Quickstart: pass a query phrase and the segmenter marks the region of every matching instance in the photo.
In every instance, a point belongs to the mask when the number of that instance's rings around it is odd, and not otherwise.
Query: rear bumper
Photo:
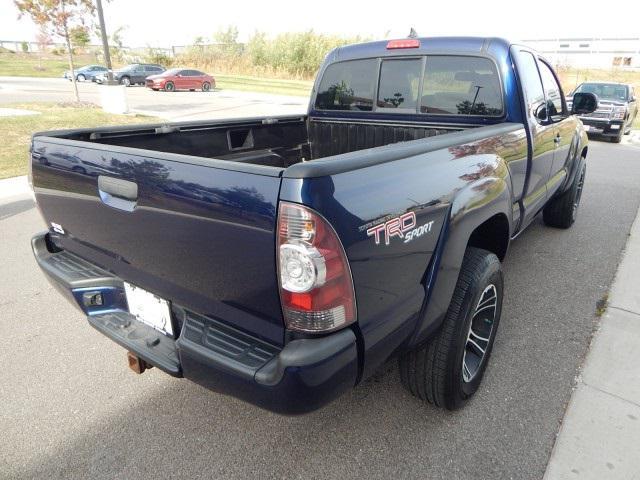
[[[588,134],[592,134],[617,137],[624,128],[624,120],[597,119],[588,117],[579,117],[582,122],[583,123]]]
[[[172,375],[189,379],[212,390],[237,397],[271,411],[287,414],[300,414],[320,408],[355,385],[358,374],[358,357],[355,334],[349,328],[321,338],[292,340],[281,348],[234,328],[217,319],[203,316],[177,305],[171,305],[176,338],[171,338],[140,322],[128,312],[122,280],[70,252],[53,250],[46,233],[32,238],[32,248],[37,262],[54,287],[88,316],[89,323],[102,333],[147,362]],[[94,293],[100,293],[102,305],[84,305]]]

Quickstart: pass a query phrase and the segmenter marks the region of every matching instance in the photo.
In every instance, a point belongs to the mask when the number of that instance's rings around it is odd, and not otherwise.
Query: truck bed
[[[286,117],[247,119],[237,121],[182,123],[119,127],[51,133],[46,136],[90,143],[237,162],[250,165],[285,168],[300,162],[401,142],[435,136],[461,130],[461,126],[430,126],[401,123],[361,121],[344,121],[328,119],[309,119],[303,117]]]

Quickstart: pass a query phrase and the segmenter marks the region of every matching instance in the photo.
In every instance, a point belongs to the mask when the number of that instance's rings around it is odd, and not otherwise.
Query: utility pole
[[[96,0],[99,21],[103,47],[105,63],[108,70],[107,73],[107,84],[112,86],[113,82],[113,77],[111,61],[109,49],[108,40],[104,18],[101,0]]]

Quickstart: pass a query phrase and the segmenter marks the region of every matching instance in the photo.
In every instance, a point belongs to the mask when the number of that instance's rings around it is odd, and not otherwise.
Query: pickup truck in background
[[[547,62],[531,49],[496,38],[409,38],[339,47],[328,55],[316,78],[307,115],[97,128],[37,133],[33,136],[30,179],[40,211],[50,229],[31,240],[35,259],[55,287],[86,314],[91,325],[126,349],[131,368],[139,372],[150,366],[277,412],[293,414],[316,410],[363,380],[393,356],[398,357],[402,382],[415,396],[447,409],[459,408],[477,390],[486,367],[500,320],[504,286],[501,264],[510,243],[541,211],[546,225],[568,229],[576,218],[586,172],[587,136],[577,115],[597,110],[596,95],[576,92],[570,111],[555,73]],[[40,160],[72,155],[100,169],[94,175]]]
[[[588,114],[584,114],[579,117],[583,123],[588,134],[600,135],[616,143],[620,143],[624,134],[630,133],[638,112],[638,106],[633,86],[629,84],[606,82],[586,82],[579,85],[567,99],[568,105],[571,105],[572,96],[576,93],[593,93],[598,97],[599,105],[597,110]]]

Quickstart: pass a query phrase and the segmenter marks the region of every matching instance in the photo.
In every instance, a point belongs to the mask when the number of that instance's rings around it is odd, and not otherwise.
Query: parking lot
[[[308,97],[275,95],[255,92],[223,91],[197,92],[156,92],[141,86],[133,86],[126,89],[128,105],[132,113],[154,116],[177,121],[255,116],[301,114],[306,112]],[[73,91],[68,80],[60,78],[0,77],[0,104],[28,102],[69,102],[74,101]],[[80,97],[82,101],[100,104],[102,85],[90,82],[78,82]]]
[[[465,409],[450,414],[421,403],[401,388],[395,362],[390,362],[370,379],[324,409],[303,417],[282,417],[163,374],[155,368],[139,377],[127,369],[125,351],[92,329],[81,315],[50,287],[33,261],[28,239],[45,226],[27,194],[0,199],[0,233],[2,277],[0,281],[1,333],[4,347],[0,351],[0,401],[4,409],[0,419],[0,472],[8,478],[338,478],[349,477],[492,478],[539,479],[543,475],[575,378],[595,325],[597,304],[606,294],[640,202],[640,162],[637,148],[594,141],[590,144],[587,178],[579,219],[568,231],[546,228],[539,219],[512,244],[505,265],[506,289],[503,315],[491,362],[481,389]],[[130,97],[157,93],[134,88]]]

